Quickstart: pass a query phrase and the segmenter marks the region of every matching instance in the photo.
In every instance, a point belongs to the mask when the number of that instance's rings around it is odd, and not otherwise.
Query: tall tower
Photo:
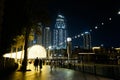
[[[42,37],[43,30],[42,32],[43,28],[43,27],[41,23],[38,23],[36,27],[35,25],[33,29],[32,28],[29,36],[31,36],[31,40],[29,42],[29,46],[36,45],[34,44],[43,45],[43,40],[42,42],[43,36]]]
[[[48,49],[51,45],[51,32],[50,27],[45,27],[44,30],[44,34],[43,38],[44,36],[43,40],[43,44],[46,49]]]
[[[91,36],[90,32],[85,32],[83,35],[83,45],[84,49],[88,50],[91,49]]]
[[[66,45],[67,33],[66,24],[64,16],[60,14],[58,14],[57,17],[55,25],[55,28],[53,30],[53,48],[58,50],[61,49],[66,49]]]
[[[36,44],[43,45],[42,38],[43,40],[42,32],[43,34],[43,28],[42,23],[38,23],[37,27],[35,31]]]

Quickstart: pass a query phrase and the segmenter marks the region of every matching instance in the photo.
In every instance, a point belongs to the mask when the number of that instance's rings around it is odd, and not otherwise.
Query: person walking
[[[41,72],[42,66],[42,62],[43,64],[42,59],[39,60],[39,67]]]
[[[51,71],[54,65],[54,61],[52,60],[51,59],[50,65]]]
[[[34,62],[35,71],[36,69],[38,71],[39,60],[38,57],[37,57]]]

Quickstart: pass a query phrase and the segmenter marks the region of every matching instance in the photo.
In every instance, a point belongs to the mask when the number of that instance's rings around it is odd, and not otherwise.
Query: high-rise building
[[[32,27],[29,37],[30,35],[32,39],[29,41],[29,46],[31,46],[35,44],[42,45],[43,45],[43,40],[42,42],[43,36],[42,37],[43,30],[42,32],[43,28],[43,27],[41,23],[38,23],[36,27],[35,25],[33,29]]]
[[[41,23],[38,23],[37,27],[35,31],[36,43],[36,44],[43,45],[43,40],[42,42],[43,37],[42,32],[43,34],[43,27]]]
[[[66,49],[66,45],[67,33],[66,24],[65,17],[63,15],[59,14],[58,13],[57,17],[54,29],[53,30],[53,48],[58,50],[61,49]]]
[[[83,37],[83,45],[84,49],[88,50],[91,49],[91,36],[90,32],[86,32],[82,35]]]
[[[44,28],[44,32],[43,36],[44,34],[43,39],[43,45],[47,50],[51,45],[51,32],[50,27],[46,27]]]

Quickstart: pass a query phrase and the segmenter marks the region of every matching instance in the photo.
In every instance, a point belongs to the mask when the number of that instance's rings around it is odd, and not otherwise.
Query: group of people
[[[37,72],[39,67],[40,71],[42,69],[42,65],[43,63],[42,59],[38,59],[38,57],[37,57],[34,62],[35,69]]]

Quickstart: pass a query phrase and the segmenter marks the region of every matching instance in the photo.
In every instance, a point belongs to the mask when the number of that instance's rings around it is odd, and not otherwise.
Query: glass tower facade
[[[29,46],[36,45],[34,44],[43,45],[42,40],[43,39],[42,32],[43,32],[42,29],[43,27],[41,23],[38,23],[36,27],[30,30],[32,31],[30,32],[29,36],[31,39],[29,42]]]
[[[44,35],[43,44],[46,49],[48,49],[51,45],[51,32],[50,27],[45,27],[44,30]]]
[[[60,14],[58,14],[56,21],[55,26],[53,30],[53,48],[56,49],[66,49],[66,45],[67,33],[66,24],[64,16]]]
[[[85,32],[83,36],[83,43],[84,49],[88,49],[87,50],[91,49],[91,36],[90,32]]]

